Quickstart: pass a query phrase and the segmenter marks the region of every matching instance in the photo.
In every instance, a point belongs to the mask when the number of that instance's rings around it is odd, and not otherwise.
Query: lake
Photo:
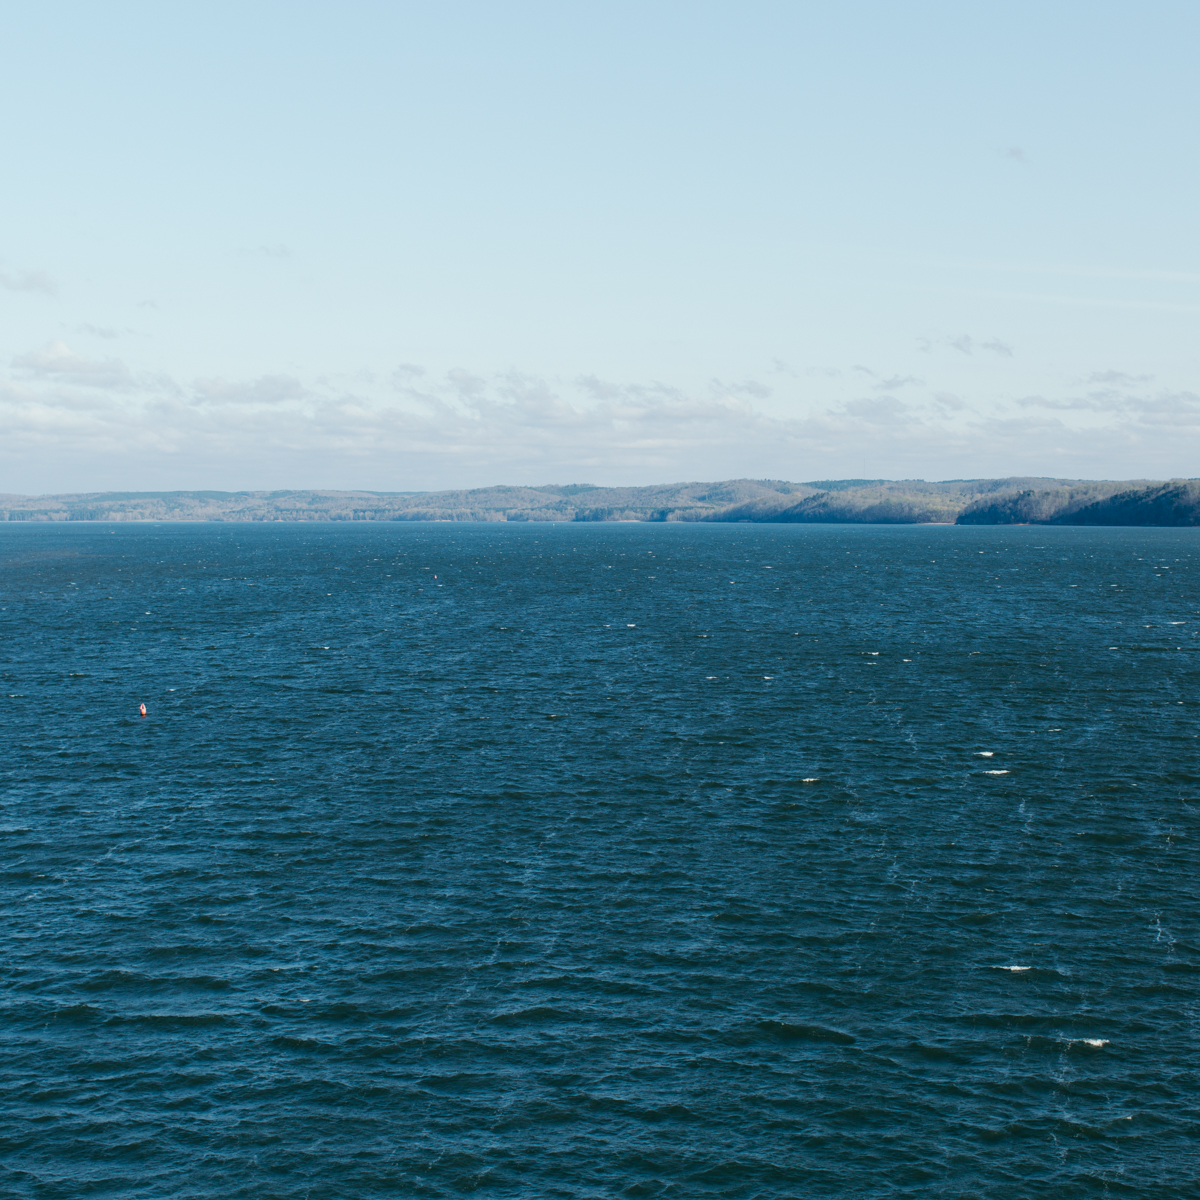
[[[1168,529],[590,524],[362,524],[7,524],[0,527],[0,839],[3,1193],[16,1197],[953,1197],[1194,1196],[1198,1112],[1200,531]]]

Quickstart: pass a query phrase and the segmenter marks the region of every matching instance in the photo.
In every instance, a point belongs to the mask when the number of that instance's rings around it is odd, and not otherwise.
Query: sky
[[[339,488],[402,491],[509,484],[627,484],[735,478],[1175,477],[1200,475],[1200,70],[1200,5],[1187,2],[923,3],[561,1],[73,3],[0,7],[0,494],[110,490]]]

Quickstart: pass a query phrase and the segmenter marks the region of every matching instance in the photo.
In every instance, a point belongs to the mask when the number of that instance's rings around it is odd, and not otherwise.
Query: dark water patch
[[[125,1014],[110,1016],[104,1024],[111,1026],[132,1025],[151,1030],[177,1030],[196,1029],[226,1025],[231,1023],[231,1018],[225,1014],[215,1013],[147,1013],[143,1014]]]
[[[826,1042],[838,1045],[853,1045],[856,1041],[854,1036],[843,1031],[819,1025],[798,1023],[776,1020],[758,1021],[757,1028],[770,1037],[783,1041],[811,1041]]]

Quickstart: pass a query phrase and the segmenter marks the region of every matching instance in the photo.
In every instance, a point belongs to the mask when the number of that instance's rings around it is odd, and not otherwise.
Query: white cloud
[[[1140,423],[1150,426],[1158,426],[1181,433],[1200,430],[1200,395],[1189,392],[1164,393],[1152,398],[1148,398],[1139,405],[1138,418]]]
[[[128,367],[118,359],[89,359],[75,353],[63,341],[52,341],[45,347],[13,358],[12,366],[34,378],[64,380],[101,388],[122,388],[131,385],[132,376]]]
[[[448,372],[447,377],[450,384],[460,396],[467,397],[481,395],[486,388],[486,381],[462,369],[456,368]]]
[[[1030,395],[1019,398],[1016,402],[1019,407],[1027,409],[1035,408],[1044,410],[1064,412],[1071,411],[1117,411],[1126,407],[1119,398],[1106,398],[1097,393],[1090,396],[1059,398],[1049,398],[1039,395]]]
[[[911,375],[894,375],[886,379],[882,379],[874,385],[875,390],[886,391],[892,391],[911,386],[923,386],[924,380]]]
[[[955,336],[947,336],[936,339],[918,338],[916,343],[919,351],[923,353],[932,353],[936,346],[945,346],[953,349],[966,356],[972,356],[976,348],[988,351],[1001,357],[1012,358],[1015,352],[1013,346],[995,337],[980,341],[968,334],[963,333]]]
[[[1096,388],[1081,394],[1052,397],[1037,395],[1022,397],[1016,402],[1019,408],[1061,413],[1098,414],[1119,421],[1126,431],[1138,427],[1157,427],[1175,430],[1184,441],[1200,428],[1200,395],[1189,391],[1158,391],[1152,394],[1135,390],[1130,386],[1148,380],[1149,376],[1135,377],[1116,372],[1096,372],[1089,379],[1111,382],[1112,386]]]
[[[760,400],[766,399],[772,395],[773,389],[755,380],[745,380],[741,382],[730,384],[715,379],[710,382],[710,391],[715,396],[740,397],[746,396]]]
[[[45,417],[61,412],[88,413],[106,413],[118,417],[121,411],[112,398],[103,392],[94,389],[30,387],[27,383],[7,381],[0,384],[0,411],[11,417],[15,413],[24,413],[32,418]],[[53,423],[59,423],[60,417],[52,416]]]
[[[847,403],[843,410],[853,418],[873,426],[892,425],[912,419],[909,407],[891,397],[865,398]]]
[[[1113,385],[1142,383],[1150,381],[1153,377],[1147,374],[1137,375],[1131,375],[1123,372],[1112,370],[1091,372],[1086,378],[1084,382],[1092,384],[1100,383]]]
[[[18,292],[39,293],[54,297],[58,292],[58,286],[55,280],[43,271],[29,271],[13,272],[0,271],[0,287],[6,290]]]
[[[192,387],[197,403],[215,405],[259,405],[274,406],[288,401],[303,399],[307,393],[299,381],[290,376],[269,375],[250,381],[231,382],[221,379],[197,379]]]
[[[621,385],[599,379],[593,375],[588,375],[576,380],[577,385],[591,398],[597,400],[605,400],[614,399],[622,395]]]
[[[461,369],[438,375],[411,364],[388,381],[308,381],[280,373],[244,379],[201,378],[188,387],[84,359],[59,342],[17,359],[9,381],[0,380],[0,458],[10,490],[45,491],[137,486],[207,487],[361,487],[403,490],[510,483],[572,482],[631,483],[744,476],[801,479],[870,475],[925,477],[1049,474],[1131,477],[1185,473],[1186,459],[1200,452],[1200,397],[1188,392],[1150,391],[1132,376],[1067,392],[983,402],[960,391],[924,390],[913,377],[869,374],[895,391],[904,386],[905,403],[872,384],[869,394],[832,399],[826,388],[846,385],[808,378],[787,381],[788,395],[756,396],[750,383],[714,383],[695,394],[660,382],[617,382],[590,376],[563,382],[515,371],[489,376]]]

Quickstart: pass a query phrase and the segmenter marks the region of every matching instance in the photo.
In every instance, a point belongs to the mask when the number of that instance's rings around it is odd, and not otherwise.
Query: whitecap
[[[1015,973],[1020,972],[1025,972],[1033,969],[1029,966],[1017,965],[993,965],[991,969],[1004,970]]]
[[[984,752],[976,752],[977,756],[986,757],[994,757],[994,752],[986,751]]]
[[[1109,1039],[1085,1038],[1080,1040],[1085,1044],[1099,1048],[1109,1044]]]
[[[814,783],[819,781],[819,777],[809,777],[801,779],[801,783]]]
[[[1005,769],[997,769],[993,770],[989,770],[983,773],[989,775],[1004,775],[1009,773],[1009,771]]]

